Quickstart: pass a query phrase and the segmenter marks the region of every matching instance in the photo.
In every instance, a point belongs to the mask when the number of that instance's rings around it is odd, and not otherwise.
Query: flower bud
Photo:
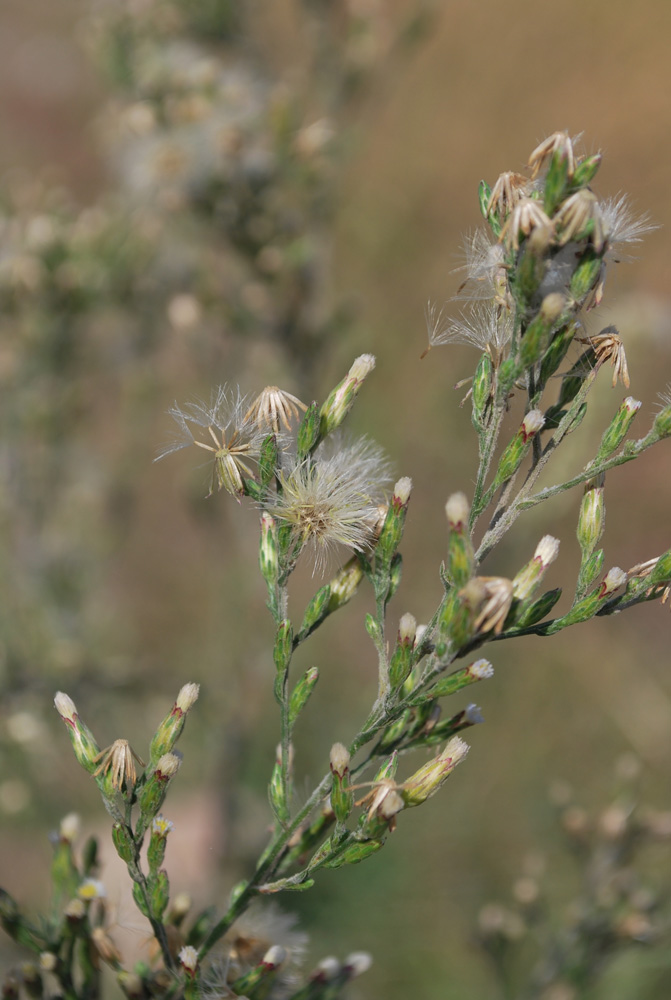
[[[396,646],[390,660],[389,677],[390,688],[393,692],[405,681],[412,667],[413,651],[417,625],[416,620],[412,614],[406,613],[400,619]]]
[[[408,477],[403,477],[395,484],[392,496],[380,534],[375,551],[376,556],[390,564],[393,557],[401,541],[410,496],[412,488],[412,480]]]
[[[473,575],[475,564],[475,560],[469,527],[470,506],[464,493],[458,492],[449,497],[445,508],[450,531],[448,542],[447,569],[448,576],[455,586],[463,588]]]
[[[330,758],[330,768],[332,776],[331,801],[331,806],[339,823],[344,823],[350,814],[353,806],[354,798],[353,793],[349,786],[349,775],[350,755],[342,743],[336,743],[331,747]]]
[[[323,438],[341,425],[352,406],[361,385],[367,376],[375,368],[375,357],[370,354],[365,354],[358,357],[352,365],[347,375],[329,395],[320,410],[320,434]]]
[[[61,820],[59,831],[59,837],[61,841],[71,844],[78,838],[81,828],[81,820],[78,814],[74,813],[70,813]]]
[[[198,969],[198,956],[197,949],[192,946],[185,946],[179,951],[178,959],[182,968],[189,974],[193,975]]]
[[[653,425],[656,432],[660,438],[668,437],[671,433],[671,401],[665,405],[656,416]]]
[[[599,599],[609,596],[626,583],[627,579],[627,575],[620,567],[613,567],[608,572],[602,582],[599,591]]]
[[[425,696],[433,699],[453,694],[465,687],[480,680],[492,678],[495,669],[488,660],[481,658],[447,676],[440,679],[426,692]]]
[[[435,758],[422,767],[403,783],[401,791],[402,798],[406,806],[413,807],[421,804],[436,793],[456,767],[467,755],[469,748],[467,744],[456,735],[448,743],[444,750]]]
[[[346,604],[354,596],[363,577],[363,570],[357,556],[353,556],[350,560],[341,567],[329,584],[330,595],[328,609],[329,614]]]
[[[533,595],[540,583],[547,568],[556,559],[559,549],[559,541],[552,536],[546,535],[540,541],[535,551],[533,559],[520,570],[513,580],[513,596],[520,600],[526,600]]]
[[[171,711],[160,724],[150,744],[150,763],[156,766],[159,759],[170,753],[182,732],[186,721],[186,716],[198,697],[199,693],[199,685],[194,683],[188,683],[181,688],[175,703]]]
[[[156,872],[162,865],[165,855],[167,843],[167,837],[174,827],[172,822],[159,815],[152,820],[150,838],[147,855],[150,872]]]
[[[591,555],[603,534],[605,526],[604,475],[587,482],[581,504],[577,529],[577,536],[583,555],[583,559]]]
[[[149,896],[152,916],[156,919],[161,920],[169,902],[169,893],[170,889],[168,876],[166,870],[162,869],[157,872],[150,872],[149,883]]]
[[[289,716],[290,725],[293,726],[300,713],[305,706],[316,684],[319,677],[319,672],[317,667],[312,667],[305,673],[303,677],[296,685],[290,697]]]
[[[473,421],[476,429],[482,428],[485,420],[486,411],[491,399],[492,385],[492,361],[489,353],[483,353],[477,365],[473,380],[472,394],[473,408]]]
[[[356,952],[347,956],[344,961],[344,970],[348,978],[354,978],[367,972],[372,965],[372,958],[370,954],[366,952]]]
[[[565,307],[565,299],[560,293],[550,293],[543,299],[539,312],[529,324],[524,333],[520,347],[520,363],[524,369],[528,369],[541,359],[547,350],[552,329]]]
[[[274,587],[277,582],[279,572],[277,527],[275,519],[267,512],[263,510],[260,521],[261,527],[259,549],[259,564],[263,578],[269,587]]]
[[[137,852],[136,846],[127,826],[123,823],[119,822],[115,822],[112,827],[112,839],[117,853],[121,860],[128,864],[136,858]]]
[[[614,453],[623,441],[635,416],[642,404],[631,396],[625,398],[608,428],[605,432],[594,460],[597,464]]]
[[[160,757],[145,784],[139,791],[138,800],[142,816],[147,824],[156,815],[161,807],[166,794],[169,783],[177,772],[181,764],[181,755],[176,752],[170,752]]]
[[[96,771],[98,757],[100,749],[91,732],[79,717],[75,704],[69,696],[62,692],[57,692],[54,701],[55,706],[59,714],[66,725],[77,760],[90,774]]]
[[[300,461],[308,456],[316,447],[320,440],[320,412],[317,404],[313,401],[308,408],[298,429],[297,436],[297,459]]]
[[[518,470],[530,446],[532,440],[544,425],[545,420],[544,416],[540,410],[535,409],[528,412],[524,418],[517,433],[506,447],[500,459],[495,479],[494,486],[497,487],[508,481]]]

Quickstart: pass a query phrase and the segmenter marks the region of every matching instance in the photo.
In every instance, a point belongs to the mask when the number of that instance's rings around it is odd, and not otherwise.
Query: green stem
[[[597,373],[595,368],[586,377],[570,408],[562,419],[545,447],[539,460],[531,469],[523,485],[513,502],[485,534],[476,555],[477,563],[482,562],[510,528],[521,512],[528,505],[527,500],[529,494],[549,459],[571,429],[580,408],[591,388]],[[592,468],[587,478],[596,475],[598,470]]]
[[[498,439],[502,420],[505,410],[505,405],[498,403],[493,403],[493,416],[490,424],[480,438],[480,451],[479,464],[470,515],[469,525],[471,532],[477,519],[490,503],[492,495],[491,489],[485,493],[485,484]]]

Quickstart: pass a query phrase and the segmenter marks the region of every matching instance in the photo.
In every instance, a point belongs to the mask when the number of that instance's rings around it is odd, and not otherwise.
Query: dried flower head
[[[258,456],[262,436],[253,421],[249,418],[245,400],[238,389],[232,391],[221,385],[214,393],[209,407],[201,402],[193,402],[182,408],[176,404],[168,411],[180,428],[182,436],[159,451],[156,460],[192,444],[213,454],[214,460],[209,496],[214,491],[215,483],[218,489],[224,488],[238,498],[245,493],[243,474],[251,476],[252,472],[248,462]]]
[[[486,211],[488,215],[494,208],[498,210],[500,218],[504,219],[514,208],[518,201],[527,194],[530,186],[528,178],[516,172],[505,172],[500,175],[492,188],[486,207]]]
[[[592,191],[586,188],[582,188],[564,201],[555,215],[553,220],[558,237],[558,245],[563,246],[570,242],[580,240],[588,236],[596,252],[600,253],[603,248],[608,234],[598,200]]]
[[[577,339],[582,343],[589,345],[594,351],[598,366],[609,360],[613,368],[612,387],[615,388],[618,378],[627,389],[630,385],[630,381],[624,346],[619,335],[614,327],[607,327],[596,335]]]
[[[143,768],[145,764],[125,739],[117,739],[108,747],[103,750],[94,758],[95,762],[100,761],[98,768],[93,773],[95,777],[110,770],[112,771],[112,787],[117,791],[121,789],[125,782],[127,788],[132,789],[136,783],[137,775],[134,762],[137,761]]]
[[[275,386],[267,386],[254,401],[245,415],[244,419],[253,421],[261,432],[267,433],[270,429],[277,435],[280,431],[280,422],[284,427],[286,431],[290,431],[292,419],[299,419],[299,409],[305,411],[308,407],[295,396]]]
[[[567,131],[557,131],[544,140],[534,149],[529,158],[528,165],[532,170],[532,179],[536,178],[543,167],[556,154],[565,156],[568,164],[568,173],[571,177],[575,170],[575,161],[574,144],[581,136],[577,136],[572,140]]]
[[[476,629],[483,632],[492,631],[498,635],[502,630],[513,600],[513,584],[509,579],[498,577],[477,577],[476,579],[482,586],[482,602],[475,623]]]
[[[280,489],[269,510],[274,517],[291,525],[300,548],[310,543],[315,551],[316,565],[321,566],[329,550],[339,543],[360,552],[369,546],[379,514],[378,507],[384,496],[384,490],[389,480],[389,465],[380,448],[366,439],[361,439],[349,446],[339,446],[330,454],[323,446],[312,456],[280,474]]]
[[[429,303],[426,311],[427,327],[431,346],[453,343],[471,345],[479,350],[488,352],[494,361],[498,362],[504,349],[511,339],[513,331],[513,318],[510,311],[495,301],[484,304],[475,304],[467,314],[462,313],[460,319],[444,320],[444,309],[438,310],[434,304]]]
[[[478,229],[466,237],[463,247],[465,261],[463,265],[455,270],[465,272],[465,277],[457,292],[456,299],[464,299],[472,301],[494,299],[500,304],[506,306],[510,305],[510,294],[508,290],[507,273],[504,250],[500,243],[492,241],[487,230]]]
[[[540,228],[550,233],[552,223],[544,210],[540,201],[534,198],[524,197],[518,201],[503,228],[499,238],[501,242],[506,242],[509,247],[518,250],[520,245],[520,234],[527,238],[532,231]]]

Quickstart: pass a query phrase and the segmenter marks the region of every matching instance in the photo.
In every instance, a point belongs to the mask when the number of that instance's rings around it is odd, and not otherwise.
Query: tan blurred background
[[[379,362],[361,397],[352,422],[384,444],[400,475],[412,476],[414,491],[404,545],[404,581],[391,609],[392,619],[407,610],[426,621],[441,593],[437,570],[445,548],[444,502],[450,491],[471,489],[475,440],[455,382],[470,374],[475,358],[466,348],[438,348],[420,362],[426,339],[423,314],[427,299],[443,302],[456,292],[461,236],[478,225],[477,183],[522,166],[535,143],[557,128],[582,133],[585,150],[605,153],[595,187],[602,196],[628,191],[635,208],[659,224],[634,263],[610,267],[604,303],[589,329],[615,322],[626,341],[633,395],[643,401],[639,426],[647,427],[656,394],[671,381],[670,229],[671,213],[671,6],[664,0],[574,0],[549,4],[456,1],[438,6],[428,34],[409,54],[393,56],[349,112],[353,130],[334,223],[332,289],[357,316],[347,331],[324,346],[323,359],[287,387],[322,397],[356,354],[371,350]],[[131,443],[135,458],[132,505],[85,597],[106,610],[100,648],[74,657],[44,680],[8,689],[0,796],[2,883],[36,907],[44,896],[49,854],[46,832],[73,808],[107,837],[93,787],[78,770],[50,709],[53,688],[70,691],[102,745],[126,736],[140,752],[183,681],[203,681],[203,694],[181,744],[186,761],[170,807],[177,826],[167,853],[172,885],[210,900],[212,879],[219,879],[219,905],[263,838],[265,784],[276,738],[268,652],[271,629],[256,565],[255,515],[223,495],[201,501],[202,476],[187,451],[154,467],[155,448],[171,435],[166,406],[207,392],[208,381],[243,380],[245,390],[259,388],[285,364],[263,340],[244,349],[221,340],[184,365],[184,350],[166,322],[165,346],[142,375],[157,401],[152,431],[136,441],[124,404],[124,383],[92,373],[81,420],[90,422],[89,446],[104,467]],[[313,940],[311,957],[362,949],[372,951],[376,964],[352,995],[371,998],[463,999],[496,995],[472,935],[481,904],[506,896],[525,856],[540,846],[552,858],[553,821],[546,788],[557,777],[571,782],[580,801],[599,803],[611,789],[614,760],[632,750],[644,763],[642,786],[651,803],[668,807],[671,748],[670,610],[651,605],[547,639],[533,638],[488,647],[497,674],[470,697],[483,707],[486,724],[472,731],[472,753],[438,798],[404,818],[382,854],[363,866],[324,875],[313,892],[281,903],[298,911]],[[83,4],[4,1],[0,10],[0,166],[14,178],[46,177],[72,190],[76,203],[89,204],[116,183],[99,143],[99,117],[109,92],[80,45]],[[374,689],[374,659],[362,625],[368,599],[361,594],[349,609],[329,621],[298,665],[318,664],[323,676],[297,736],[299,786],[321,775],[330,744],[350,736]],[[607,489],[606,563],[626,567],[670,547],[671,451],[661,444],[636,464],[610,474]],[[571,494],[536,511],[507,538],[488,570],[512,576],[544,532],[558,535],[564,544],[549,585],[570,584],[579,559],[574,533],[578,496]],[[605,377],[566,469],[580,468],[621,395]],[[268,62],[285,66],[299,41],[288,3],[277,8],[265,28]],[[297,581],[297,608],[314,586],[307,573]],[[410,7],[401,0],[392,6],[392,21]]]

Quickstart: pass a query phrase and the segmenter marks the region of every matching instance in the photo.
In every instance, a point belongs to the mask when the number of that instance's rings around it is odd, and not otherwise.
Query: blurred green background
[[[628,192],[636,209],[659,223],[635,262],[610,267],[603,306],[589,320],[590,332],[614,322],[623,336],[642,427],[671,376],[668,226],[671,215],[671,7],[665,1],[451,2],[420,7],[411,0],[233,6],[219,0],[122,4],[4,0],[0,14],[0,303],[3,312],[0,363],[3,422],[0,866],[4,886],[37,908],[46,898],[50,830],[74,808],[105,840],[108,835],[94,787],[77,767],[51,702],[57,688],[69,692],[102,746],[127,737],[140,754],[183,681],[201,681],[202,693],[181,745],[186,757],[168,812],[176,824],[168,855],[172,886],[221,905],[262,844],[269,815],[264,794],[277,736],[268,645],[272,631],[256,566],[256,513],[224,494],[203,500],[208,475],[188,451],[153,466],[156,449],[173,435],[166,407],[209,394],[211,385],[231,380],[250,392],[276,382],[305,399],[322,398],[358,353],[373,352],[379,361],[352,415],[352,427],[377,439],[415,485],[404,543],[404,580],[390,613],[428,619],[441,592],[437,569],[446,545],[444,501],[457,488],[469,493],[475,470],[475,439],[454,383],[470,374],[476,358],[467,348],[437,348],[423,361],[425,304],[455,295],[463,234],[478,226],[477,183],[522,166],[535,144],[556,128],[583,133],[584,149],[604,152],[596,193]],[[351,993],[357,997],[482,998],[496,995],[472,930],[482,904],[505,895],[530,849],[552,852],[556,836],[546,789],[556,777],[569,780],[584,803],[607,801],[616,757],[632,751],[643,761],[642,791],[651,803],[668,805],[671,740],[668,609],[652,605],[545,639],[530,638],[490,647],[496,676],[474,694],[487,722],[472,732],[472,753],[438,798],[404,818],[382,854],[360,867],[322,875],[314,892],[286,900],[312,936],[311,959],[365,948],[376,963]],[[296,741],[299,792],[322,775],[331,743],[348,739],[374,694],[376,662],[362,623],[369,596],[362,594],[324,626],[296,666],[319,665],[322,676]],[[608,477],[606,562],[626,568],[669,547],[670,454],[664,445]],[[486,571],[513,576],[545,532],[564,543],[548,585],[570,584],[580,560],[574,533],[579,496],[570,494],[532,513],[508,536]],[[605,373],[565,469],[581,468],[622,396]],[[635,994],[624,972],[597,997],[669,996],[671,972],[659,957],[638,964]],[[109,875],[109,892],[129,947],[135,921],[120,877]],[[316,586],[306,569],[294,581],[298,609]],[[566,873],[549,868],[560,901]],[[237,166],[227,174],[212,167],[228,156]],[[0,962],[15,954],[2,939]]]

